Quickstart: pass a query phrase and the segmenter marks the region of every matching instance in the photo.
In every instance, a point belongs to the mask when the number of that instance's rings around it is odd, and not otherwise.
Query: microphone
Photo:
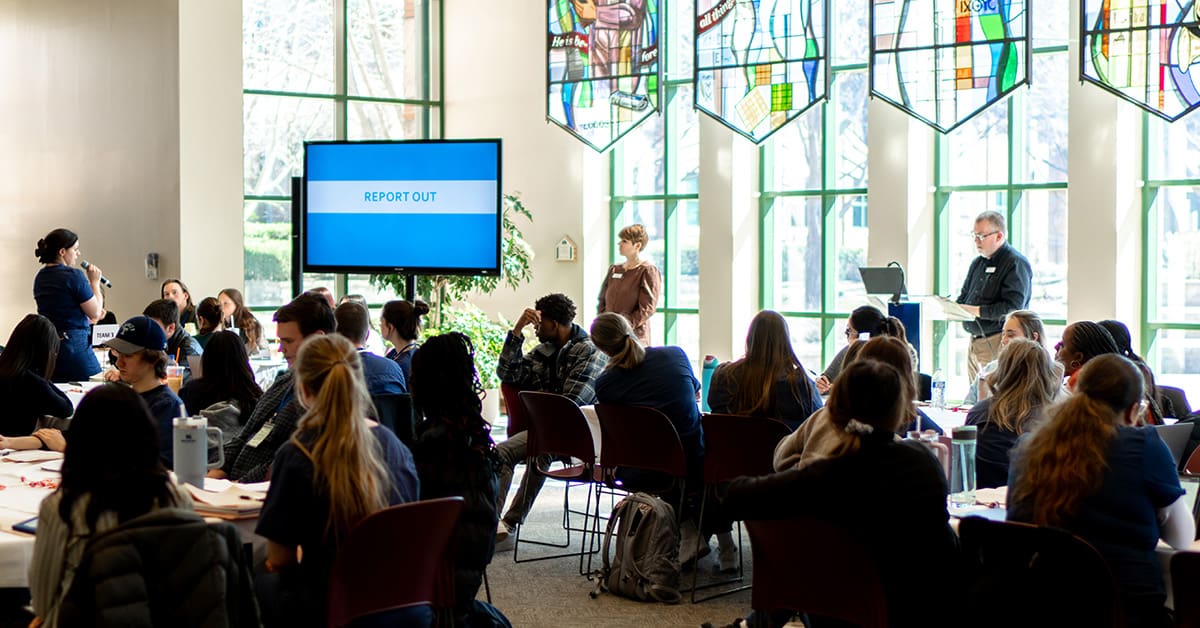
[[[112,288],[113,284],[105,277],[101,276],[99,280],[101,284],[108,288]],[[86,270],[90,268],[91,264],[87,260],[83,260],[81,263],[81,267]]]

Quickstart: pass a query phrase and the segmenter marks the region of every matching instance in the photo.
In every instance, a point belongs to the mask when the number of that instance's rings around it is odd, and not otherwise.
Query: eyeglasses
[[[976,242],[981,242],[985,239],[993,235],[1000,233],[1000,231],[996,230],[985,234],[981,234],[973,232],[969,234]]]

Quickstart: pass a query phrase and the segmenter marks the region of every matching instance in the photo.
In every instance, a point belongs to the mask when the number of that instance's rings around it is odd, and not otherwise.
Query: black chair
[[[1124,617],[1115,582],[1106,561],[1089,543],[1062,529],[1011,522],[1000,522],[972,516],[961,519],[959,530],[962,552],[971,588],[968,599],[973,626],[1124,626]]]
[[[1165,409],[1170,405],[1171,411],[1168,415],[1164,410],[1164,416],[1170,416],[1176,418],[1181,418],[1186,416],[1192,412],[1191,408],[1184,390],[1176,387],[1158,385],[1159,405]]]
[[[1176,625],[1179,628],[1200,628],[1200,598],[1195,593],[1200,583],[1200,552],[1177,552],[1171,556],[1170,561],[1171,587],[1173,592],[1173,596]]]
[[[392,430],[405,445],[412,446],[414,439],[414,417],[410,394],[385,394],[372,397],[379,423]]]

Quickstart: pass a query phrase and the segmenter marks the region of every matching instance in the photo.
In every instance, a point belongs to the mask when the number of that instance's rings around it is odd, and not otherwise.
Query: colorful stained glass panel
[[[1084,19],[1082,49],[1081,79],[1108,90],[1169,121],[1173,121],[1200,106],[1200,10],[1195,0],[1081,0],[1080,14]]]
[[[871,66],[872,94],[884,99],[942,132],[950,131],[1027,82],[1030,60],[1028,36],[1031,26],[1028,0],[871,0],[871,23],[872,39]]]
[[[752,141],[761,142],[785,124],[825,98],[828,87],[827,70],[827,0],[696,0],[695,49],[696,107]]]
[[[658,110],[659,29],[658,0],[548,0],[547,65],[547,118],[598,151],[603,151]]]

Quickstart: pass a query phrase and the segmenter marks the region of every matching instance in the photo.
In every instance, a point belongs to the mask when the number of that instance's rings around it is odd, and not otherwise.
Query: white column
[[[179,0],[179,249],[158,251],[164,262],[163,272],[174,265],[197,301],[204,296],[215,296],[222,288],[235,287],[241,289],[244,278],[242,132],[242,19],[240,0]]]
[[[716,355],[721,361],[737,358],[743,353],[745,333],[751,319],[758,310],[759,299],[758,194],[758,148],[706,115],[700,115],[700,169],[699,196],[700,232],[700,353]]]
[[[1068,226],[1068,321],[1095,320],[1115,317],[1127,324],[1135,335],[1140,327],[1140,315],[1141,217],[1139,187],[1141,118],[1137,109],[1095,86],[1072,81],[1069,91]],[[1073,37],[1070,43],[1070,77],[1079,77],[1077,40]],[[1071,3],[1071,33],[1078,32],[1078,4]]]

